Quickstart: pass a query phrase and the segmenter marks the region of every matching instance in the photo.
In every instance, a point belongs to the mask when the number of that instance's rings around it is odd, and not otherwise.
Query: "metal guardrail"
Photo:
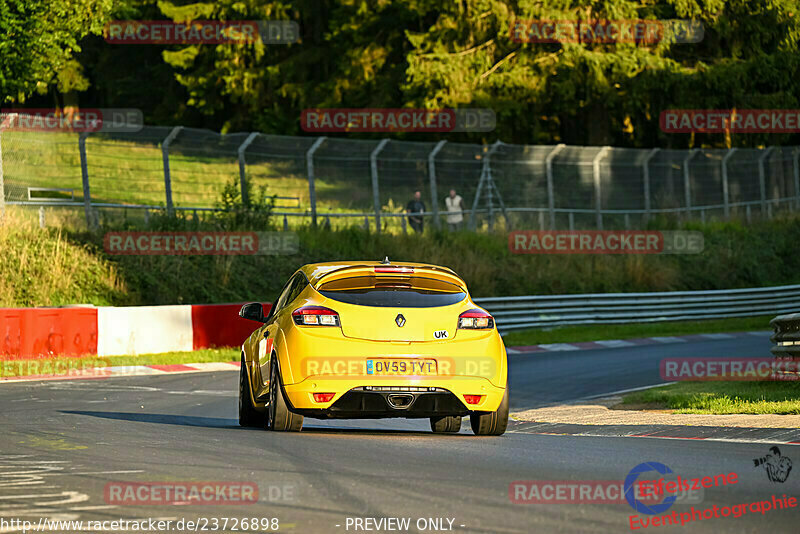
[[[800,285],[789,285],[772,287],[724,290],[630,293],[589,294],[479,298],[472,299],[493,315],[501,332],[527,328],[565,326],[589,324],[640,323],[778,314],[800,311]],[[800,332],[794,331],[792,340],[796,340],[800,350]],[[793,324],[800,325],[800,314],[795,314],[796,320]]]
[[[794,314],[781,315],[771,320],[770,323],[775,332],[770,339],[776,345],[770,349],[774,355],[779,358],[800,358],[800,313],[792,313]]]

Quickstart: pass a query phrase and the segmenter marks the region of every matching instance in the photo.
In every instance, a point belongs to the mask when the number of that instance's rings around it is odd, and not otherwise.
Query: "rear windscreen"
[[[317,291],[327,298],[349,304],[378,307],[396,307],[425,308],[451,305],[460,302],[466,297],[466,293],[458,286],[444,281],[422,277],[362,276],[341,279],[322,284]]]

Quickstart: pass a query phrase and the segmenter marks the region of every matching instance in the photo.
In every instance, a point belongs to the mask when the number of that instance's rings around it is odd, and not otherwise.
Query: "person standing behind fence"
[[[421,192],[417,190],[414,194],[414,198],[407,203],[406,211],[409,215],[408,220],[411,226],[416,233],[423,233],[423,218],[422,214],[425,210],[425,206],[421,199]],[[420,214],[418,215],[412,215],[414,214]]]
[[[456,194],[455,190],[451,189],[448,197],[445,198],[445,202],[448,214],[447,217],[447,221],[450,231],[457,231],[461,229],[461,226],[464,219],[463,214],[464,208],[462,196]]]

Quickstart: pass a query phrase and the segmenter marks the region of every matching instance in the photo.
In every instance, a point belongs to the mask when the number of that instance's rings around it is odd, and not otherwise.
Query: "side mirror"
[[[239,313],[239,316],[245,319],[251,320],[263,323],[265,322],[263,311],[263,307],[261,303],[248,303],[243,305]]]

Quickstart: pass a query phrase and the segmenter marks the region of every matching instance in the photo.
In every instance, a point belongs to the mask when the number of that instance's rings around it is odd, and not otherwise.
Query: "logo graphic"
[[[395,319],[395,321],[398,327],[403,327],[406,321],[405,317],[401,314],[398,314]]]
[[[782,483],[786,481],[792,468],[792,462],[788,457],[782,456],[778,446],[774,446],[769,449],[770,453],[765,456],[753,460],[756,467],[763,465],[771,482],[778,482]]]
[[[374,374],[374,361],[372,360],[367,360],[367,374]]]
[[[655,471],[660,474],[669,474],[673,472],[668,466],[658,462],[646,462],[638,465],[631,470],[624,481],[624,491],[625,497],[630,506],[640,513],[651,515],[656,515],[664,512],[670,508],[677,500],[677,496],[673,495],[665,498],[660,504],[648,505],[637,499],[635,493],[634,485],[640,474],[652,471]]]

